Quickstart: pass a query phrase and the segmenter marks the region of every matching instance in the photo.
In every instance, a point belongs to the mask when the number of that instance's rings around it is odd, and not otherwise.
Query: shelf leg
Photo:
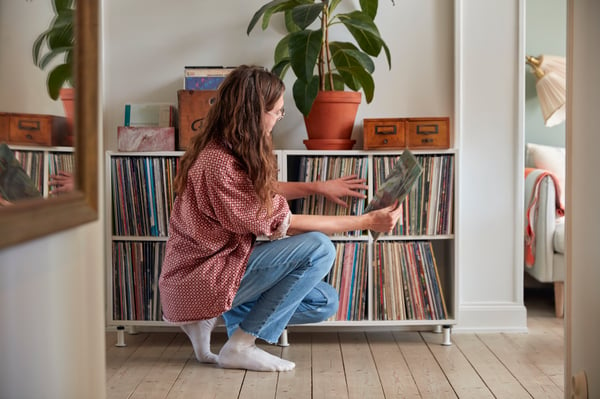
[[[446,325],[444,326],[443,327],[443,340],[441,345],[448,346],[452,345],[452,343],[450,337],[451,330],[450,326]]]
[[[124,326],[117,326],[117,343],[114,345],[118,347],[123,347],[127,346],[125,342],[124,330],[125,330]]]
[[[436,334],[442,333],[442,326],[440,325],[435,325],[433,329],[433,333],[438,333]]]
[[[278,345],[284,347],[290,346],[289,345],[288,338],[287,329],[284,329],[279,339]]]
[[[138,332],[135,326],[131,325],[129,326],[128,327],[128,334],[133,335],[137,334]]]

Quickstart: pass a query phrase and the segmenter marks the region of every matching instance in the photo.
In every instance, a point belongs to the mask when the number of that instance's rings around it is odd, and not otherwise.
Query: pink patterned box
[[[144,127],[118,126],[118,150],[125,152],[137,152],[160,151],[175,151],[175,127]]]

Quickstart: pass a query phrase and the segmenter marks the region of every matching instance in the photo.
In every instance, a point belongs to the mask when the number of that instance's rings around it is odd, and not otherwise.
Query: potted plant
[[[356,113],[361,100],[361,89],[364,93],[367,104],[372,101],[374,93],[374,82],[372,75],[375,69],[373,58],[378,56],[384,49],[389,68],[391,68],[390,52],[374,22],[378,7],[378,0],[359,0],[360,9],[343,13],[335,11],[343,0],[273,0],[263,5],[254,15],[247,28],[248,35],[262,17],[262,30],[269,26],[273,14],[284,13],[286,32],[284,37],[277,44],[274,51],[274,64],[272,71],[282,78],[290,68],[296,77],[292,90],[295,105],[304,116],[309,140],[304,142],[308,148],[317,149],[351,148],[354,141],[350,139]],[[330,40],[330,31],[335,25],[345,28],[356,43]],[[335,103],[341,100],[341,106],[335,104],[333,109],[322,109],[323,104]],[[332,139],[326,134],[334,133],[342,135]],[[339,116],[334,113],[336,109],[343,107]],[[319,127],[319,122],[327,122],[326,126]],[[343,91],[347,87],[352,91]]]
[[[44,70],[51,65],[53,65],[47,76],[47,90],[50,97],[54,100],[61,98],[69,125],[72,129],[74,109],[73,107],[74,91],[73,67],[74,63],[74,26],[73,22],[75,17],[74,0],[51,0],[54,15],[47,29],[40,34],[33,43],[32,49],[33,61],[35,65]],[[57,57],[62,57],[62,64],[50,63]]]

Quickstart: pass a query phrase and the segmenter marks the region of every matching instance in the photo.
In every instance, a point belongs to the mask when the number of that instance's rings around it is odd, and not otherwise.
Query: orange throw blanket
[[[531,168],[525,168],[525,178],[534,171],[540,172],[536,178],[529,203],[526,212],[527,225],[525,231],[525,264],[529,267],[533,267],[535,260],[535,231],[534,227],[536,222],[538,210],[539,188],[542,178],[549,177],[553,180],[555,188],[555,192],[556,216],[564,216],[564,206],[561,201],[561,189],[557,177],[552,173],[546,170]]]

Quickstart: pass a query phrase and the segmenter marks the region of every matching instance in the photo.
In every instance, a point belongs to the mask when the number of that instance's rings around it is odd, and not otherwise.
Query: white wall
[[[101,223],[95,222],[48,237],[0,251],[0,319],[2,323],[0,336],[0,398],[51,398],[55,399],[102,398],[105,391],[104,298],[102,236]]]
[[[518,128],[518,1],[466,0],[462,8],[463,16],[461,95],[465,102],[461,129],[459,222],[460,226],[460,300],[459,329],[521,330],[525,329],[525,312],[522,302],[522,269],[514,234],[522,234],[518,218],[522,201],[517,200],[515,181],[518,161],[515,154],[519,147]],[[247,23],[263,1],[236,2],[235,10],[219,0],[165,2],[160,0],[130,0],[106,2],[105,75],[106,80],[104,125],[105,149],[116,149],[116,127],[123,122],[123,105],[129,102],[176,102],[176,91],[182,87],[183,66],[188,65],[234,65],[248,62],[272,67],[272,48],[280,38],[270,27],[268,31],[255,30],[248,38],[246,34]],[[362,145],[361,120],[366,117],[433,116],[454,115],[455,101],[454,72],[454,2],[431,0],[399,0],[394,7],[390,1],[381,0],[377,23],[392,53],[392,71],[387,71],[384,58],[377,59],[375,99],[370,105],[363,104],[360,108],[354,133],[358,149]],[[285,96],[287,116],[276,128],[274,139],[277,148],[302,149],[306,137],[300,113],[294,108],[289,90]],[[291,76],[285,82],[291,87]]]
[[[522,203],[521,198],[522,166],[522,130],[519,126],[518,100],[519,95],[520,51],[519,21],[522,4],[518,1],[464,0],[459,2],[460,29],[457,41],[459,45],[458,102],[461,142],[459,217],[460,317],[458,328],[464,330],[523,330],[527,324],[522,295]]]
[[[0,250],[0,398],[41,398],[58,399],[105,398],[104,279],[103,222],[97,221],[44,238]],[[55,114],[62,115],[62,105],[47,96],[45,86],[46,73],[34,67],[31,56],[31,46],[37,34],[45,29],[50,20],[50,1],[10,1],[2,0],[0,7],[0,111]],[[0,234],[12,234],[1,230]]]
[[[570,47],[568,71],[567,130],[567,204],[566,213],[567,261],[566,310],[567,364],[565,368],[565,397],[569,394],[570,376],[580,371],[586,372],[590,398],[600,398],[600,346],[597,333],[600,329],[598,306],[600,302],[600,247],[598,243],[600,235],[600,210],[597,203],[600,196],[600,183],[598,179],[600,136],[598,132],[598,109],[600,105],[600,79],[597,66],[600,61],[600,49],[596,43],[600,35],[600,3],[595,0],[569,0],[569,43]]]
[[[107,1],[106,8],[106,90],[105,137],[107,149],[116,149],[116,127],[123,122],[123,105],[129,102],[176,102],[176,92],[183,87],[183,69],[185,65],[221,65],[258,64],[269,68],[273,66],[273,47],[283,37],[272,28],[263,32],[258,25],[250,35],[246,36],[246,28],[252,16],[264,1],[237,1],[235,7],[225,6],[222,0],[180,0],[173,2],[158,0]],[[377,21],[382,35],[390,47],[392,56],[392,71],[388,70],[383,54],[376,60],[375,87],[375,100],[369,105],[364,104],[360,109],[354,134],[358,147],[363,146],[360,128],[363,117],[437,116],[451,115],[453,110],[453,2],[404,0],[396,1],[395,7],[390,0],[380,0]],[[274,140],[277,148],[304,149],[302,141],[306,136],[302,119],[291,98],[292,73],[286,79],[286,118],[275,127]]]

